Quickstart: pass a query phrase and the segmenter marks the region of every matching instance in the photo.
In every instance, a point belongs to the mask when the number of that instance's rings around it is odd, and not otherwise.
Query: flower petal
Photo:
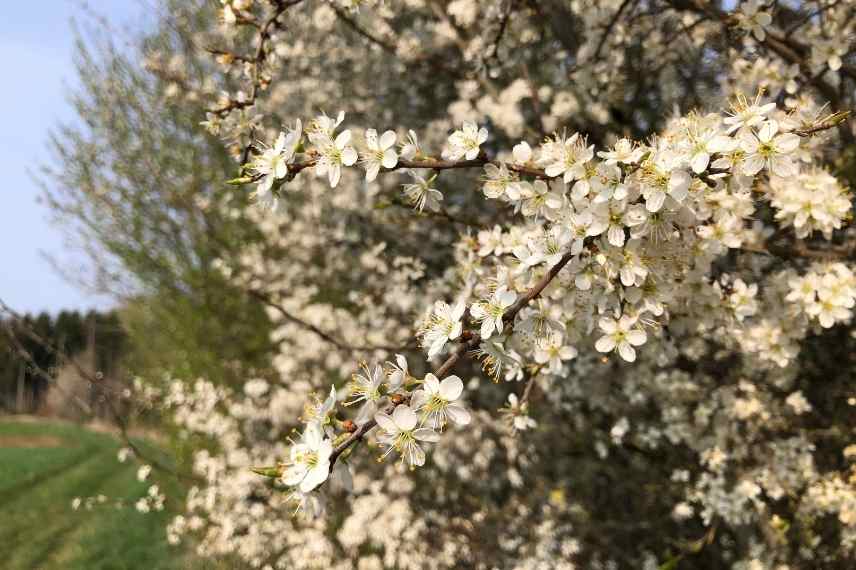
[[[384,412],[380,412],[375,415],[375,420],[378,426],[383,430],[390,433],[396,433],[398,430],[393,418]]]
[[[636,351],[627,341],[623,341],[618,344],[618,351],[620,355],[625,361],[630,362],[634,362],[636,358]]]
[[[400,430],[405,431],[410,431],[418,424],[418,418],[414,411],[409,406],[403,405],[399,405],[394,411],[392,415],[392,419]]]
[[[460,405],[452,404],[446,407],[446,411],[449,418],[455,423],[459,425],[468,425],[471,421],[471,415],[469,411]]]
[[[388,149],[394,145],[396,141],[396,134],[393,130],[388,130],[382,134],[379,141],[379,148],[384,150]]]
[[[616,343],[612,336],[608,335],[605,335],[598,340],[595,345],[596,350],[600,352],[605,353],[612,351],[615,347]]]
[[[444,379],[439,385],[439,393],[442,398],[450,402],[458,399],[462,393],[463,389],[463,384],[461,379],[455,374]]]
[[[437,443],[440,439],[440,434],[429,428],[418,428],[413,432],[414,437],[418,440],[433,443]]]
[[[424,379],[423,384],[425,391],[429,394],[436,394],[440,392],[440,383],[437,377],[431,373],[427,373]]]

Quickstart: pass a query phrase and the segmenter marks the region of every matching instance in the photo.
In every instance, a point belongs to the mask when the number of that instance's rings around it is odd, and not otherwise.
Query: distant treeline
[[[41,409],[51,384],[40,370],[55,378],[63,364],[62,357],[80,357],[90,346],[93,350],[86,355],[85,367],[107,373],[116,369],[126,343],[126,338],[116,312],[97,312],[61,311],[55,317],[43,311],[37,315],[24,315],[21,321],[10,320],[3,323],[4,327],[0,336],[0,412],[32,413]],[[28,331],[35,333],[50,346],[38,341]],[[20,354],[22,349],[31,356],[32,362]],[[7,332],[6,325],[10,327],[14,341]]]

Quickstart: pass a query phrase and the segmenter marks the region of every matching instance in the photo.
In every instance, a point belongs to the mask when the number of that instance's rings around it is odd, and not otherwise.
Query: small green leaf
[[[282,470],[278,467],[252,467],[250,470],[259,475],[272,478],[277,478],[281,476]]]

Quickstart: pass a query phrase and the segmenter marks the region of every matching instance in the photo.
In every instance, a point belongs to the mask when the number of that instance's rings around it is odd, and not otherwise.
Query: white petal
[[[532,152],[531,148],[527,142],[523,141],[513,147],[512,154],[515,161],[520,164],[524,164],[530,160],[532,156]]]
[[[770,142],[778,131],[778,124],[775,120],[771,119],[769,121],[765,122],[761,128],[758,133],[758,138],[763,142]]]
[[[616,247],[622,247],[625,242],[625,235],[623,227],[615,225],[610,225],[607,235],[608,241],[610,244]]]
[[[742,163],[742,169],[744,174],[748,176],[754,176],[764,167],[765,161],[760,155],[750,155],[745,158]]]
[[[381,412],[376,414],[375,415],[375,420],[378,426],[383,430],[390,433],[395,433],[398,431],[395,423],[391,417],[385,413]]]
[[[276,178],[278,179],[282,178],[286,176],[288,172],[288,164],[284,161],[279,161],[276,166],[276,168],[274,173]]]
[[[338,135],[335,140],[335,146],[340,149],[342,149],[349,143],[351,138],[351,134],[350,130],[345,130]]]
[[[406,459],[410,465],[415,466],[420,466],[424,465],[425,461],[425,454],[421,447],[414,443],[408,447],[407,453],[408,457]]]
[[[738,143],[735,139],[725,135],[716,135],[707,145],[708,149],[712,152],[718,153],[729,152],[735,149]]]
[[[547,166],[545,170],[545,174],[549,177],[554,177],[558,176],[564,172],[564,165],[560,163],[554,163]]]
[[[612,351],[615,347],[615,341],[611,335],[605,335],[598,340],[595,345],[596,350],[600,352],[604,353]]]
[[[691,158],[691,166],[692,170],[696,173],[700,173],[704,171],[707,167],[709,163],[710,158],[708,152],[698,152]]]
[[[424,388],[427,393],[432,394],[436,394],[440,392],[440,383],[436,376],[432,373],[428,373],[425,377],[423,383]]]
[[[375,129],[367,129],[365,133],[365,137],[367,146],[370,150],[378,150],[377,133]]]
[[[800,137],[793,133],[786,133],[777,136],[774,140],[774,145],[778,152],[783,153],[788,153],[794,151],[799,145],[800,141]]]
[[[394,145],[396,141],[396,134],[393,130],[388,130],[382,134],[379,141],[379,149],[388,149]]]
[[[354,421],[356,425],[361,426],[368,422],[374,415],[377,411],[377,403],[369,400],[364,402],[359,411],[357,416]]]
[[[463,407],[456,404],[447,406],[446,411],[450,419],[455,423],[459,425],[468,425],[471,421],[471,415],[469,411]]]
[[[618,351],[620,355],[625,361],[630,362],[634,362],[636,358],[636,351],[628,342],[622,341],[618,346]]]
[[[512,305],[515,301],[517,297],[516,293],[514,291],[504,290],[498,294],[498,300],[501,306],[506,307]]]
[[[632,329],[625,335],[629,343],[635,346],[639,346],[644,344],[648,338],[644,330],[638,329]]]
[[[317,450],[318,458],[319,462],[324,462],[328,461],[333,451],[332,440],[325,438],[321,443]]]
[[[347,147],[342,150],[341,156],[342,164],[346,166],[351,166],[356,163],[358,157],[357,153],[353,147]]]
[[[776,175],[782,177],[790,177],[796,175],[798,171],[796,164],[789,157],[774,157],[771,161],[771,172]]]
[[[441,352],[444,346],[446,341],[446,337],[437,337],[431,345],[428,352],[428,357],[431,358],[435,356]]]
[[[617,324],[615,320],[611,318],[605,317],[599,320],[599,326],[601,330],[608,334],[614,333],[617,329]]]
[[[440,439],[440,434],[429,428],[418,428],[413,432],[414,437],[418,440],[433,443],[437,443]]]
[[[300,485],[300,490],[305,493],[309,492],[321,484],[327,479],[329,472],[329,462],[320,462],[313,468],[307,472],[306,476],[302,481]]]
[[[375,180],[379,174],[380,164],[376,162],[369,162],[366,167],[366,181],[371,182]]]
[[[290,486],[296,485],[302,481],[306,475],[306,469],[305,464],[296,464],[285,469],[281,478],[283,483]]]
[[[656,190],[649,195],[646,201],[646,209],[650,212],[658,212],[662,207],[665,200],[665,193],[659,190]]]
[[[274,150],[276,154],[280,154],[283,150],[285,146],[286,139],[286,135],[284,132],[280,132],[278,136],[274,146]]]
[[[439,385],[439,392],[441,397],[448,401],[453,401],[459,398],[463,390],[463,384],[461,379],[455,374],[444,379]]]
[[[418,421],[418,417],[409,406],[401,405],[396,407],[392,415],[392,418],[398,428],[403,431],[410,431],[415,427]]]
[[[462,334],[462,323],[458,320],[454,325],[451,332],[449,333],[448,337],[451,341],[457,338]]]
[[[323,436],[317,423],[313,422],[308,425],[305,430],[302,438],[311,449],[316,450],[320,446]]]
[[[397,153],[392,149],[385,149],[382,159],[382,164],[384,168],[391,169],[397,165],[398,159]]]
[[[341,174],[341,169],[338,165],[334,165],[329,167],[328,172],[328,176],[329,182],[332,188],[335,188],[338,184]]]

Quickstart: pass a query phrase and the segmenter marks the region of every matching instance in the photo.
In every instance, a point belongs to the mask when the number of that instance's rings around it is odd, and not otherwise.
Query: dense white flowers
[[[742,2],[737,13],[740,27],[752,33],[758,41],[763,41],[766,36],[765,28],[771,24],[772,18],[769,13],[764,10],[766,4],[761,0],[747,0]]]
[[[819,168],[790,177],[774,177],[770,182],[771,205],[777,209],[776,219],[781,220],[783,227],[792,226],[799,238],[806,238],[816,231],[821,232],[826,239],[831,239],[834,230],[840,229],[851,212],[852,206],[852,197],[848,191],[840,185],[837,179]]]
[[[247,247],[230,279],[241,287],[261,287],[284,311],[270,309],[282,385],[271,379],[266,391],[251,383],[231,399],[203,389],[196,413],[177,412],[177,424],[220,441],[225,453],[195,453],[193,469],[207,480],[187,501],[211,521],[196,521],[208,549],[262,566],[338,568],[334,554],[348,556],[343,567],[424,568],[426,544],[443,543],[430,562],[440,568],[474,566],[485,557],[468,529],[503,524],[510,511],[522,518],[533,536],[502,532],[487,547],[515,567],[666,567],[664,541],[698,540],[676,532],[708,526],[701,566],[800,568],[846,559],[856,546],[856,511],[848,464],[833,461],[848,445],[835,417],[851,395],[834,391],[818,398],[818,373],[841,389],[838,360],[851,331],[856,294],[852,262],[852,197],[844,183],[852,159],[834,148],[853,134],[823,122],[822,99],[834,95],[836,109],[852,106],[851,2],[809,3],[672,3],[654,19],[658,4],[584,1],[559,3],[579,24],[573,46],[526,11],[460,0],[438,9],[417,3],[343,2],[312,4],[257,71],[265,82],[286,72],[295,84],[262,84],[252,108],[207,116],[208,127],[239,141],[279,116],[308,116],[316,106],[346,103],[368,124],[393,126],[381,135],[369,128],[359,152],[368,185],[341,174],[358,159],[348,129],[337,134],[345,115],[317,117],[300,133],[252,159],[252,181],[281,201],[280,182],[307,188],[288,215],[252,210],[265,243]],[[590,473],[602,473],[624,494],[641,471],[657,490],[651,508],[687,525],[653,525],[642,553],[585,540],[580,559],[572,525],[592,510]],[[304,514],[333,514],[306,526],[281,516],[285,498],[247,483],[246,463],[269,465]],[[336,33],[342,11],[359,7],[374,39],[368,51]],[[428,442],[434,465],[414,480],[365,451],[379,445],[412,467],[423,466]],[[240,8],[229,1],[232,27],[271,6],[264,0]],[[338,396],[334,387],[325,401],[313,393],[321,386],[343,386],[356,358],[387,364],[364,364]],[[603,534],[621,513],[585,518],[586,536]],[[305,400],[303,438],[289,450],[282,444]],[[325,34],[318,45],[304,40],[302,25]],[[345,499],[339,492],[352,469],[354,494]],[[382,68],[406,77],[391,84],[377,73]],[[700,79],[690,91],[675,69]],[[416,357],[413,328],[429,362]],[[484,485],[492,498],[467,502]],[[300,172],[322,175],[336,193]],[[580,481],[559,477],[579,464]],[[288,251],[288,264],[269,257],[271,251]],[[384,208],[403,201],[421,212]],[[493,488],[502,489],[502,509],[493,504]],[[806,548],[781,546],[798,535]],[[357,84],[357,77],[376,77],[377,85]],[[548,22],[556,7],[538,5]],[[680,113],[689,107],[729,111]],[[827,348],[837,362],[821,363]]]
[[[790,289],[786,299],[791,302],[799,304],[804,312],[811,317],[817,319],[821,326],[825,328],[830,328],[837,322],[851,320],[854,305],[856,305],[856,276],[850,268],[840,262],[824,267],[820,265],[815,266],[813,270],[800,277],[795,277],[788,282]]]

